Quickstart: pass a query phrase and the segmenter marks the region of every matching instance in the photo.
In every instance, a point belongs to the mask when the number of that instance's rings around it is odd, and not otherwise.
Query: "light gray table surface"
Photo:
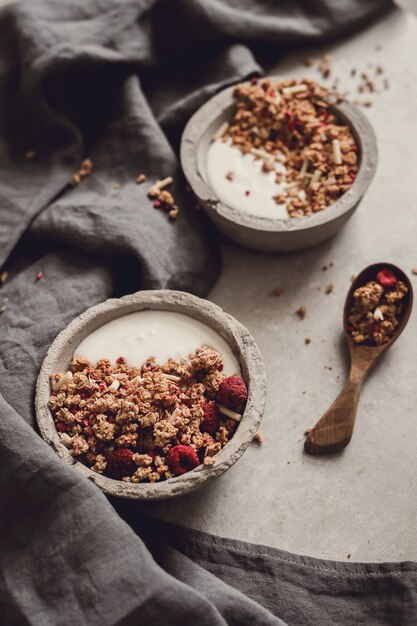
[[[246,325],[256,339],[264,357],[268,378],[268,400],[261,430],[265,438],[263,445],[252,444],[239,461],[221,478],[197,492],[177,500],[146,504],[146,510],[152,515],[190,527],[228,537],[269,545],[296,553],[323,558],[358,561],[417,560],[417,392],[415,383],[417,358],[416,310],[401,338],[374,371],[363,389],[353,440],[342,454],[318,458],[303,454],[304,429],[313,425],[339,392],[347,373],[348,359],[341,333],[342,308],[351,277],[369,264],[381,260],[393,262],[409,273],[417,263],[417,108],[417,19],[398,9],[369,28],[329,48],[334,76],[339,76],[341,92],[359,81],[350,78],[350,68],[374,73],[368,65],[382,64],[391,88],[375,95],[373,108],[364,109],[375,129],[380,153],[376,177],[355,215],[335,239],[309,251],[284,255],[258,253],[224,242],[224,270],[210,298]],[[319,78],[316,69],[303,67],[300,59],[309,53],[319,54],[320,48],[295,55],[276,68],[278,74]],[[307,306],[307,317],[301,321],[293,312],[301,305]],[[274,287],[284,287],[285,293],[279,298],[269,296]],[[331,281],[335,286],[334,292],[326,296],[324,288]],[[334,266],[323,272],[321,267],[332,262]],[[310,346],[303,343],[306,336],[313,338]],[[412,277],[417,289],[417,276]]]

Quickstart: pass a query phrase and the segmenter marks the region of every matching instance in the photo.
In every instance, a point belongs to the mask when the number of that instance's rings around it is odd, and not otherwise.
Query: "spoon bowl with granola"
[[[411,282],[401,269],[389,263],[378,263],[365,268],[353,281],[345,302],[343,322],[350,354],[351,366],[349,377],[339,396],[308,434],[305,443],[305,451],[312,454],[323,454],[341,450],[347,445],[352,437],[361,388],[370,371],[383,353],[396,341],[408,322],[412,310],[413,294]]]
[[[266,77],[252,80],[226,89],[212,98],[195,113],[184,130],[181,145],[181,160],[184,172],[193,191],[207,214],[228,237],[245,246],[266,251],[291,251],[316,245],[334,235],[354,212],[371,181],[375,172],[377,160],[376,140],[371,126],[361,111],[314,81]]]

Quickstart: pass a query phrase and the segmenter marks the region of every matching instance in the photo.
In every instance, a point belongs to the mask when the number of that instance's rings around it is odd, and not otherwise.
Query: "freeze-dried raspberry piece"
[[[212,435],[218,430],[220,424],[219,419],[219,412],[215,402],[205,402],[201,405],[204,412],[203,420],[201,424],[201,428],[203,432],[206,432]]]
[[[229,408],[238,409],[245,401],[246,403],[248,393],[247,388],[243,380],[237,376],[231,376],[226,378],[221,382],[217,396],[217,401]]]
[[[377,275],[377,279],[380,284],[385,287],[390,287],[394,286],[397,282],[397,279],[393,272],[387,268],[385,268],[380,271],[379,271]]]
[[[107,465],[105,473],[110,477],[115,479],[120,480],[124,477],[129,476],[136,470],[136,465],[132,459],[134,453],[129,449],[125,448],[121,448],[107,453],[106,457]]]
[[[166,462],[171,472],[176,475],[181,475],[193,469],[198,466],[200,462],[196,453],[191,447],[179,444],[180,445],[173,446],[169,451],[166,457]]]

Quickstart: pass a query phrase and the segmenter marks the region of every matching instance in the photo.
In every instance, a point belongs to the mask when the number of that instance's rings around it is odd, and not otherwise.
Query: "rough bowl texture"
[[[164,499],[185,494],[202,486],[205,482],[221,475],[240,457],[252,440],[259,427],[266,401],[266,379],[263,361],[257,345],[248,331],[237,321],[213,303],[179,291],[160,290],[156,291],[143,291],[117,299],[111,299],[89,309],[69,324],[58,336],[49,349],[44,361],[37,381],[35,405],[38,424],[42,435],[60,457],[73,466],[109,495],[139,500]],[[67,370],[75,350],[81,341],[95,330],[111,320],[133,312],[150,309],[172,311],[187,315],[204,323],[212,328],[227,341],[240,363],[243,378],[248,386],[249,393],[244,415],[233,437],[217,455],[215,465],[209,468],[201,465],[187,474],[154,484],[134,484],[115,480],[96,473],[75,459],[61,442],[52,417],[47,405],[50,394],[49,374]]]
[[[191,117],[184,130],[181,142],[181,163],[187,180],[208,216],[226,236],[240,244],[254,249],[266,251],[294,251],[318,244],[333,236],[346,222],[355,210],[375,174],[377,163],[377,148],[375,135],[369,122],[360,110],[351,104],[331,105],[330,109],[350,127],[358,144],[360,163],[357,177],[350,189],[333,204],[324,210],[311,216],[283,220],[257,217],[238,211],[222,203],[214,194],[207,182],[206,163],[207,150],[214,133],[223,122],[230,119],[234,106],[233,87],[229,87],[212,98]],[[280,77],[269,77],[276,82]]]

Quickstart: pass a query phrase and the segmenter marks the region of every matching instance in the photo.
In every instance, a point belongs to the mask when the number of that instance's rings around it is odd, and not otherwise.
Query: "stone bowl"
[[[61,458],[94,483],[109,495],[138,500],[159,500],[182,495],[201,487],[208,481],[221,475],[236,462],[251,442],[259,427],[266,401],[266,377],[262,357],[254,340],[246,328],[215,304],[183,292],[167,290],[143,291],[117,299],[110,299],[87,310],[73,321],[59,334],[50,347],[44,360],[37,380],[35,404],[38,425],[42,436]],[[82,340],[102,325],[118,317],[138,311],[150,309],[179,312],[200,321],[213,329],[228,343],[240,364],[242,377],[248,387],[248,399],[242,419],[232,438],[216,456],[216,464],[208,468],[201,465],[186,474],[158,483],[129,483],[112,479],[95,472],[73,457],[61,441],[47,404],[50,394],[49,375],[53,372],[67,371],[75,350]]]
[[[233,86],[223,90],[208,101],[191,117],[184,130],[181,141],[180,157],[183,170],[190,186],[207,215],[225,235],[237,243],[250,248],[263,251],[280,252],[300,250],[323,242],[336,234],[352,215],[372,180],[377,166],[377,148],[375,134],[365,115],[356,107],[347,103],[329,106],[329,110],[334,113],[350,127],[358,145],[359,167],[357,177],[349,190],[330,206],[316,214],[299,218],[275,219],[252,216],[227,206],[215,196],[208,183],[206,168],[206,154],[214,133],[224,122],[229,120],[234,109]],[[276,82],[280,77],[269,77]]]

